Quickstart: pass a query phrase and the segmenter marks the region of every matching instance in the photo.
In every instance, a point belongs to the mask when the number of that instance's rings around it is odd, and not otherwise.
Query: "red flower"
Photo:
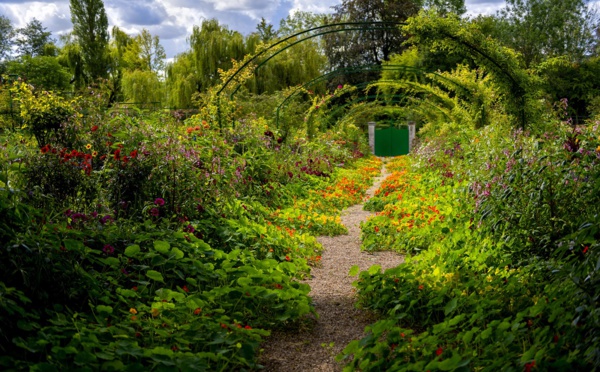
[[[116,149],[114,152],[114,158],[115,160],[119,160],[120,159],[120,155],[121,151],[120,149]]]
[[[94,132],[97,130],[98,130],[98,126],[96,125],[95,125],[91,127],[91,131]]]
[[[133,291],[137,291],[138,289],[138,287],[137,286],[133,286],[132,289]]]
[[[185,284],[182,288],[183,291],[187,293],[189,292],[189,290],[187,286]]]
[[[524,372],[530,372],[531,370],[535,365],[535,360],[531,361],[533,362],[527,363],[524,365]]]
[[[378,226],[374,226],[376,227],[374,229],[377,234],[380,230]]]
[[[244,328],[248,330],[251,330],[252,328],[252,327],[248,325],[247,324]]]
[[[201,308],[196,308],[194,311],[194,315],[199,315],[201,312]]]
[[[285,257],[286,261],[290,261],[291,260],[289,256],[286,255]]]
[[[436,355],[439,356],[443,353],[443,349],[444,348],[440,347],[436,350]]]
[[[583,250],[583,254],[586,254],[588,252],[589,248],[590,247],[586,245]]]
[[[418,288],[419,290],[423,290],[424,288],[424,286],[423,285],[419,285]]]
[[[137,150],[133,150],[130,154],[131,159],[132,158],[136,158],[138,154],[138,151]]]
[[[45,154],[50,150],[50,146],[48,145],[43,146],[40,150],[41,152],[41,153]]]
[[[220,324],[221,328],[226,329],[229,327],[225,324],[222,323]]]

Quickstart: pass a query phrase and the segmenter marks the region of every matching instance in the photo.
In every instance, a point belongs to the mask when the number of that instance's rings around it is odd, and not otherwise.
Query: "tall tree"
[[[261,18],[261,22],[257,25],[257,31],[261,41],[265,43],[267,43],[276,38],[277,38],[278,34],[276,30],[274,28],[272,24],[268,24],[265,18]]]
[[[465,13],[466,9],[464,0],[425,0],[424,5],[425,8],[432,9],[436,10],[440,15],[444,16],[450,13],[461,15]]]
[[[11,50],[13,43],[14,30],[11,21],[5,15],[0,15],[0,60],[4,60],[9,58]]]
[[[226,26],[219,24],[218,20],[213,19],[203,21],[200,27],[194,26],[190,39],[191,49],[195,64],[198,85],[197,90],[201,92],[214,85],[219,82],[219,78],[218,69],[226,70],[232,67],[232,59],[241,60],[247,52],[245,42],[243,35],[238,32],[229,30]]]
[[[86,75],[89,81],[107,77],[110,64],[108,46],[109,39],[107,15],[102,0],[70,0],[71,18],[73,25],[73,33],[79,43],[81,50],[81,55],[84,63]]]
[[[399,25],[390,24],[386,29],[380,27],[375,30],[367,28],[364,30],[333,33],[326,36],[326,53],[332,70],[358,66],[380,64],[384,61],[387,61],[392,54],[401,52],[404,48],[403,43],[405,39],[399,29]],[[417,14],[421,6],[421,1],[403,0],[343,0],[341,4],[334,7],[335,11],[329,23],[350,22],[404,22],[407,18]],[[367,74],[359,74],[351,76],[347,76],[345,81],[352,83],[375,77]],[[332,83],[337,84],[344,81],[339,79]]]
[[[43,26],[41,22],[35,18],[24,27],[17,30],[17,35],[15,43],[17,47],[17,53],[21,56],[28,56],[30,57],[41,56],[45,54],[45,45],[55,42],[51,37],[51,32],[45,30],[48,29]]]
[[[503,41],[513,48],[521,53],[526,66],[531,67],[549,57],[566,56],[573,61],[580,61],[593,51],[595,37],[594,33],[598,26],[598,22],[595,12],[588,8],[586,0],[506,0],[506,7],[499,12],[500,18],[505,21],[506,30],[498,34],[506,36]]]
[[[147,29],[143,29],[141,33],[134,38],[140,46],[140,57],[144,62],[146,69],[156,73],[163,71],[165,67],[166,52],[160,42],[158,35],[152,36]]]
[[[8,74],[15,74],[22,78],[29,84],[33,85],[37,90],[58,91],[64,91],[70,88],[69,83],[71,77],[66,67],[61,66],[57,58],[50,56],[37,56],[33,57],[25,55],[18,60],[8,62],[7,71]]]
[[[297,11],[281,20],[280,23],[278,32],[280,36],[289,36],[299,32],[321,26],[325,24],[327,16],[323,14],[318,14],[305,11]]]

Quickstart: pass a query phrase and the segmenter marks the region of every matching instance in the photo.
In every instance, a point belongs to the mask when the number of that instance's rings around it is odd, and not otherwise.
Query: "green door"
[[[409,150],[409,133],[408,128],[401,129],[391,127],[393,128],[375,129],[375,156],[395,156],[408,154]]]

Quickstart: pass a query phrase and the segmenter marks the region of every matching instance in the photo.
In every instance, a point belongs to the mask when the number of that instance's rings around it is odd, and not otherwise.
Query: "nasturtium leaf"
[[[444,309],[445,316],[451,313],[456,309],[457,305],[457,298],[453,298],[450,302],[447,303]]]
[[[350,276],[354,276],[358,275],[360,271],[360,267],[357,265],[355,265],[351,267],[348,274]]]
[[[438,368],[443,371],[450,371],[454,370],[458,367],[460,362],[463,366],[466,365],[461,363],[461,355],[453,351],[452,356],[452,357],[445,359],[438,364]],[[468,360],[467,363],[468,365]]]
[[[146,276],[151,279],[155,281],[162,282],[164,283],[164,279],[162,275],[162,274],[157,271],[153,270],[149,270],[146,272]]]
[[[157,240],[158,241],[154,241],[153,244],[155,250],[161,253],[166,254],[168,253],[170,249],[170,245],[169,243],[165,241]]]
[[[370,275],[374,275],[380,273],[381,271],[381,266],[379,265],[372,265],[368,270],[368,272]]]
[[[184,252],[177,248],[173,248],[171,251],[171,252],[175,257],[176,259],[180,259],[184,257],[185,256]]]
[[[124,254],[128,257],[134,257],[140,252],[140,248],[139,245],[130,245],[125,249]]]
[[[110,306],[102,305],[98,305],[97,307],[96,305],[96,310],[98,313],[111,314],[112,314],[113,310],[114,309]]]
[[[96,361],[97,359],[95,355],[85,350],[78,353],[77,354],[74,359],[75,363],[75,364],[80,365],[87,366],[92,363]]]
[[[106,265],[113,267],[118,267],[120,264],[120,260],[114,257],[107,257],[106,259],[102,260]]]

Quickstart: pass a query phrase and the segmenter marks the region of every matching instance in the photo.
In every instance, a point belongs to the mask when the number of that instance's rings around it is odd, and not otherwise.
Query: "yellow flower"
[[[599,152],[600,154],[600,145],[599,145],[596,150],[596,152]]]
[[[85,148],[89,150],[90,149],[92,148],[92,145],[88,143],[85,147]]]
[[[97,151],[93,151],[92,153],[92,157],[96,157],[98,154],[98,152]]]
[[[138,313],[138,311],[134,308],[130,308],[129,312],[134,315]]]
[[[159,314],[159,310],[156,308],[152,308],[151,313],[153,317],[157,317]]]

